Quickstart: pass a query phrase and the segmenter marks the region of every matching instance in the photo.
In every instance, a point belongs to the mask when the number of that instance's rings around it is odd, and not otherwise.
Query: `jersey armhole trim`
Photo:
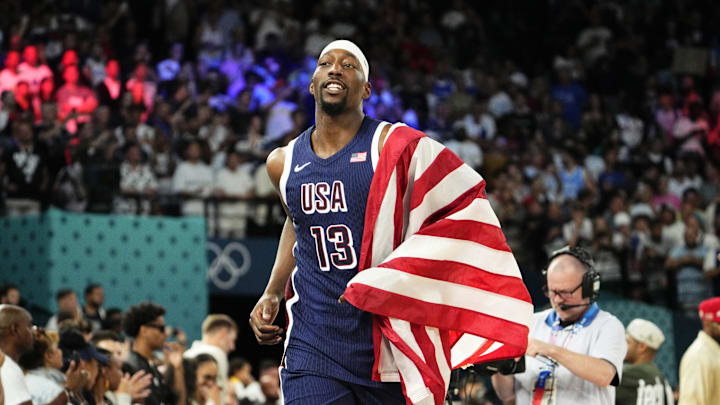
[[[287,200],[286,191],[287,181],[289,176],[292,169],[293,151],[295,143],[297,139],[296,138],[290,141],[285,149],[284,164],[282,173],[280,178],[279,185],[281,196],[283,202],[287,207]]]
[[[383,120],[378,126],[373,136],[371,148],[371,156],[373,171],[375,171],[377,164],[379,160],[379,151],[380,147],[384,145],[390,137],[393,131],[398,127],[402,126],[406,126],[406,124],[399,122],[391,125],[389,128],[381,146],[380,142],[381,134],[386,127],[389,123]]]
[[[378,153],[380,137],[383,131],[389,123],[383,120],[377,127],[373,135],[371,146],[371,161],[374,172],[379,158],[379,151]]]

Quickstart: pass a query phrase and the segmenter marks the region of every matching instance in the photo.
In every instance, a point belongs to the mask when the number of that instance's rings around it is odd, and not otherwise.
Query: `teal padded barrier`
[[[617,317],[625,327],[635,318],[640,318],[648,320],[654,323],[661,329],[665,336],[665,341],[661,346],[656,355],[655,362],[658,367],[666,377],[671,385],[677,386],[678,380],[678,366],[675,356],[675,342],[673,322],[673,315],[670,310],[660,307],[648,305],[637,301],[624,300],[620,299],[605,300],[601,298],[600,303],[601,308]]]
[[[191,340],[200,336],[200,326],[208,311],[206,241],[204,217],[165,218],[66,213],[58,210],[51,210],[43,215],[0,219],[0,280],[16,282],[20,287],[22,294],[31,304],[57,311],[54,295],[58,289],[69,287],[76,291],[81,302],[84,287],[91,282],[102,284],[105,291],[105,307],[119,307],[125,309],[142,301],[151,300],[167,308],[166,323],[184,329]]]
[[[48,269],[52,267],[49,255],[49,245],[47,216],[25,216],[27,217],[0,218],[0,283],[10,281],[20,286],[22,297],[30,303],[43,308],[49,308],[50,300],[54,305],[54,299],[50,298],[51,292]]]

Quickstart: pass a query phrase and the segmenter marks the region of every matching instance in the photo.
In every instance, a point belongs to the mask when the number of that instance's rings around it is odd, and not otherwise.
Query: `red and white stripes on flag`
[[[375,314],[374,329],[375,359],[373,378],[379,381],[401,381],[408,404],[443,404],[449,382],[451,369],[470,364],[524,355],[533,308],[518,267],[484,192],[485,182],[482,177],[441,144],[402,124],[395,124],[390,129],[371,184],[367,206],[359,272],[348,284],[344,296],[354,306]]]

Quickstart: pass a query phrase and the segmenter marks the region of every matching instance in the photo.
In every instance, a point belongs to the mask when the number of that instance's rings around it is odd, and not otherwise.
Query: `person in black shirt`
[[[86,287],[84,292],[85,298],[85,305],[82,307],[83,317],[92,324],[93,332],[102,329],[102,325],[106,316],[104,308],[102,306],[104,299],[104,291],[101,285],[92,283]]]
[[[149,395],[144,401],[144,405],[184,405],[186,400],[186,392],[183,377],[182,354],[182,347],[178,344],[169,344],[165,354],[165,360],[173,370],[172,379],[167,378],[167,374],[160,373],[152,353],[165,348],[166,340],[164,319],[165,308],[147,301],[129,309],[126,314],[124,324],[126,334],[135,339],[131,350],[123,365],[123,372],[133,374],[140,370],[152,375],[152,381]]]
[[[13,123],[13,132],[15,144],[6,150],[5,155],[2,160],[6,163],[7,183],[7,209],[10,216],[36,213],[40,211],[40,201],[44,199],[48,186],[48,173],[46,165],[47,161],[45,151],[41,144],[34,141],[31,123],[20,120]]]

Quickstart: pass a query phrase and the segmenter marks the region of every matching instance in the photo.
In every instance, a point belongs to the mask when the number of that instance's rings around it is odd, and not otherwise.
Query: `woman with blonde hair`
[[[19,364],[26,372],[25,380],[32,399],[33,405],[64,404],[74,395],[78,395],[86,383],[87,378],[78,365],[72,361],[65,375],[60,371],[63,367],[62,351],[58,347],[58,334],[51,331],[46,331],[41,328],[34,328],[33,333],[34,337],[32,350],[22,355],[19,360]]]

